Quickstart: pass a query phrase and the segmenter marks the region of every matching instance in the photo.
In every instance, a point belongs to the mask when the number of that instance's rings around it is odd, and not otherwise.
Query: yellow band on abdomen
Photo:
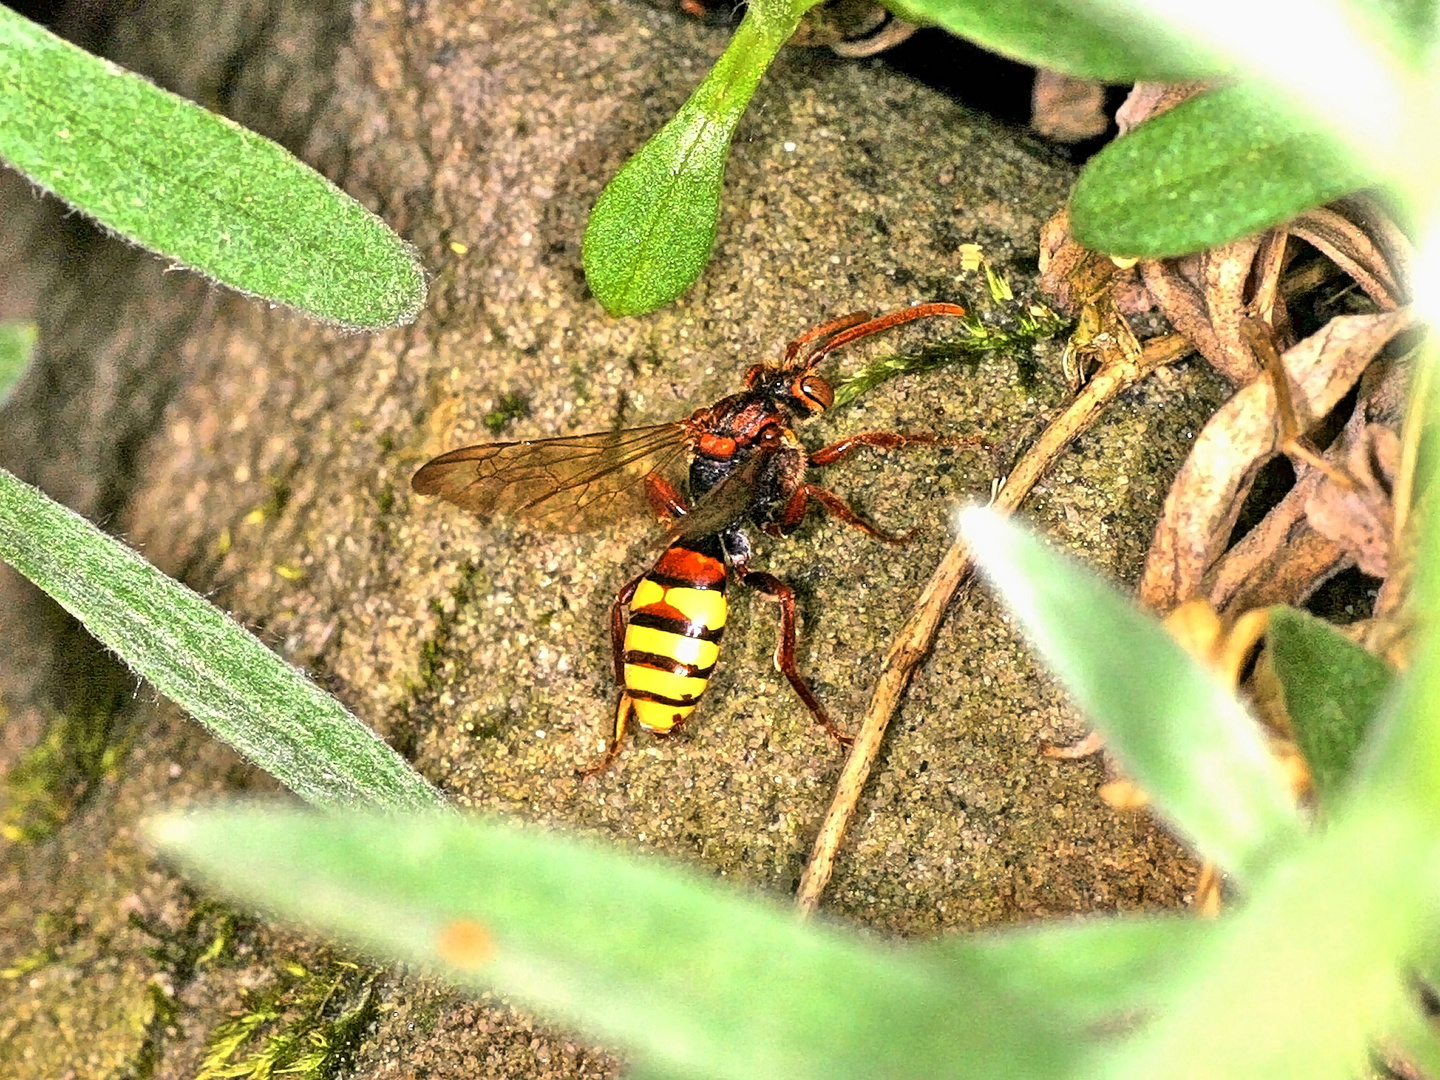
[[[687,637],[654,627],[633,625],[626,628],[624,645],[627,655],[632,650],[666,657],[696,669],[710,669],[717,660],[719,649],[717,643],[697,638]]]

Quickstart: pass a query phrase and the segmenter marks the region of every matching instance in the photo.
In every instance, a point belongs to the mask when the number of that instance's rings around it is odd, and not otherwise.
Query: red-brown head
[[[779,366],[758,364],[750,367],[745,374],[745,388],[776,400],[791,410],[798,419],[819,415],[834,404],[834,391],[828,381],[812,372]]]

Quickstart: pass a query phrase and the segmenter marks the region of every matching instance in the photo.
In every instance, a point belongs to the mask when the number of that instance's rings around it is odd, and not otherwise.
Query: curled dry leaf
[[[1078,316],[1082,308],[1108,286],[1117,270],[1116,264],[1107,256],[1092,252],[1078,244],[1070,235],[1068,209],[1062,208],[1041,227],[1039,267],[1041,274],[1038,284],[1041,291],[1059,312],[1072,317]]]
[[[1207,576],[1201,590],[1220,610],[1229,611],[1281,603],[1302,603],[1318,586],[1345,568],[1345,552],[1336,542],[1314,530],[1305,515],[1305,503],[1324,476],[1317,470],[1312,470],[1253,528],[1230,549]]]
[[[1409,278],[1408,243],[1384,211],[1366,196],[1352,196],[1329,206],[1315,208],[1304,213],[1285,226],[1285,231],[1312,245],[1348,274],[1382,311],[1394,310],[1407,300],[1403,284]]]
[[[1362,379],[1356,407],[1340,436],[1324,453],[1325,468],[1313,468],[1297,462],[1297,482],[1265,517],[1219,559],[1205,578],[1202,591],[1220,611],[1233,612],[1263,606],[1301,603],[1333,575],[1353,564],[1355,559],[1335,537],[1317,529],[1308,514],[1307,505],[1326,482],[1344,487],[1349,481],[1346,466],[1351,449],[1369,425],[1398,426],[1403,409],[1406,369],[1400,364],[1373,365]]]
[[[1221,354],[1213,359],[1206,357],[1220,374],[1236,385],[1248,384],[1259,375],[1262,366],[1241,331],[1241,326],[1250,315],[1250,303],[1245,293],[1256,257],[1262,246],[1262,236],[1254,236],[1234,241],[1203,253],[1201,259],[1203,291],[1211,323]],[[1270,299],[1256,296],[1256,300],[1264,305]]]
[[[1351,483],[1343,484],[1327,474],[1304,505],[1307,518],[1316,531],[1336,543],[1364,574],[1383,579],[1388,576],[1394,523],[1393,491],[1400,450],[1398,434],[1381,424],[1368,424],[1346,449],[1344,468]]]
[[[887,23],[874,32],[862,38],[848,39],[831,46],[833,52],[838,56],[855,59],[873,56],[898,46],[908,39],[918,30],[918,26],[892,15]]]
[[[1218,360],[1224,365],[1225,353],[1211,324],[1203,295],[1198,287],[1191,283],[1180,270],[1178,261],[1143,260],[1138,267],[1141,278],[1152,297],[1176,331],[1188,338],[1205,359],[1213,365]]]
[[[1329,206],[1311,209],[1278,229],[1233,242],[1193,258],[1143,261],[1138,268],[1146,287],[1176,330],[1188,336],[1205,359],[1234,386],[1246,385],[1259,375],[1260,366],[1238,329],[1247,316],[1266,320],[1283,343],[1292,338],[1282,290],[1282,274],[1295,247],[1286,243],[1291,235],[1312,245],[1352,278],[1381,311],[1393,311],[1406,301],[1402,283],[1407,279],[1409,261],[1407,241],[1382,209],[1366,196],[1353,196]]]
[[[1207,423],[1170,490],[1146,564],[1140,590],[1141,601],[1156,611],[1168,612],[1186,600],[1205,595],[1205,576],[1223,553],[1246,495],[1262,465],[1280,450],[1280,427],[1276,396],[1269,380],[1261,379],[1238,391]],[[1303,432],[1336,407],[1379,351],[1413,320],[1408,310],[1336,318],[1315,334],[1284,352],[1282,362],[1292,384],[1292,400]]]
[[[1209,85],[1203,82],[1169,83],[1140,82],[1135,84],[1116,113],[1116,121],[1121,135],[1128,133],[1144,121],[1173,108],[1206,89]]]
[[[876,55],[907,40],[918,29],[915,25],[892,15],[882,5],[871,0],[832,0],[832,2],[818,5],[806,12],[789,44],[804,47],[829,46],[839,57],[860,58]]]
[[[1240,331],[1240,325],[1257,311],[1274,311],[1284,246],[1262,234],[1231,242],[1192,258],[1169,260],[1143,260],[1138,269],[1149,292],[1176,330],[1188,337],[1208,363],[1232,385],[1245,386],[1259,376],[1262,367]],[[1256,275],[1257,257],[1264,250],[1266,263]]]
[[[1248,315],[1267,324],[1276,338],[1287,343],[1294,340],[1280,287],[1281,279],[1287,260],[1288,236],[1284,230],[1274,229],[1263,234],[1256,252],[1251,273],[1255,283],[1252,298],[1248,306]]]

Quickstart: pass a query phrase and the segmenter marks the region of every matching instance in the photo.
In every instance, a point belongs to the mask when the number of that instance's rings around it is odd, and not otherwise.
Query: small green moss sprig
[[[1056,337],[1067,329],[1069,322],[1043,304],[1017,301],[1007,281],[980,257],[978,266],[985,273],[990,302],[984,315],[973,310],[968,316],[944,323],[947,328],[958,327],[958,335],[948,340],[927,344],[914,353],[894,354],[879,357],[836,386],[835,406],[849,404],[888,380],[901,376],[928,373],[959,364],[973,365],[986,355],[999,354],[1025,356],[1039,342]]]
[[[5,776],[0,791],[4,796],[0,817],[0,837],[14,843],[38,843],[50,838],[71,816],[123,755],[128,741],[117,732],[116,702],[107,691],[114,690],[113,682],[102,677],[88,680],[75,678],[80,691],[65,710],[50,716],[42,738],[20,758]]]
[[[242,1010],[221,1023],[211,1032],[196,1080],[263,1080],[280,1075],[306,1080],[319,1080],[334,1075],[374,1017],[377,1001],[374,985],[376,972],[351,961],[328,957],[313,968],[294,960],[283,964],[269,988],[248,997]]]
[[[509,391],[501,395],[495,408],[485,415],[482,423],[492,436],[499,436],[512,421],[529,417],[531,412],[529,404],[524,396]]]

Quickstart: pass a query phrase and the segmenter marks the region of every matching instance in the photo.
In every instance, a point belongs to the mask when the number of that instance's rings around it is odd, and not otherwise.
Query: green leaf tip
[[[1253,87],[1235,86],[1205,93],[1147,121],[1100,151],[1083,169],[1070,198],[1071,232],[1086,247],[1118,256],[1152,258],[1177,256],[1214,247],[1256,232],[1367,185],[1376,179],[1356,164],[1340,143],[1313,123],[1278,107],[1272,99],[1262,99]]]
[[[115,233],[240,292],[301,310],[323,321],[360,329],[377,329],[412,321],[425,301],[426,281],[413,249],[361,205],[275,143],[74,46],[0,6],[0,159]]]
[[[151,844],[160,849],[173,850],[182,850],[193,844],[196,832],[194,823],[188,813],[167,813],[146,819],[142,823],[142,833]]]
[[[730,144],[746,107],[776,52],[794,31],[800,16],[814,2],[786,3],[752,3],[725,53],[678,113],[633,155],[602,192],[591,213],[582,241],[582,261],[590,289],[608,313],[619,316],[638,315],[657,309],[679,297],[697,280],[707,260],[717,232],[724,172]]]
[[[1087,716],[1107,738],[1107,746],[1182,836],[1244,883],[1300,837],[1299,818],[1283,774],[1256,723],[1227,689],[1192,660],[1162,626],[1088,571],[1059,554],[1007,519],[982,508],[961,512],[960,530],[982,571],[1023,626],[1032,643]]]

